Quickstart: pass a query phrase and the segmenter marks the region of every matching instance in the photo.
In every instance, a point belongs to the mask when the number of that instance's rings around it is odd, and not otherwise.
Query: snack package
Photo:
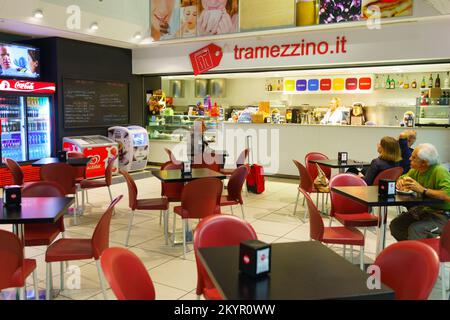
[[[321,0],[320,5],[319,16],[319,20],[320,24],[340,23],[342,22],[357,21],[361,19],[361,0]]]
[[[362,18],[369,19],[379,11],[381,15],[380,18],[389,18],[403,16],[411,16],[413,13],[413,0],[394,0],[390,1],[376,0],[362,0]]]

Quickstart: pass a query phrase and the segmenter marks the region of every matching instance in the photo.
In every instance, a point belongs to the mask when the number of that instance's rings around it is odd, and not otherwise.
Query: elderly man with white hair
[[[450,196],[450,174],[447,168],[439,164],[439,156],[435,147],[430,144],[420,144],[413,152],[411,158],[411,170],[399,179],[396,186],[400,190],[407,191],[411,190],[426,197],[440,199],[444,201],[442,204],[427,207],[425,206],[413,207],[393,220],[390,225],[390,230],[393,237],[399,241],[436,237],[441,233],[443,228],[450,219],[450,203],[448,200]]]

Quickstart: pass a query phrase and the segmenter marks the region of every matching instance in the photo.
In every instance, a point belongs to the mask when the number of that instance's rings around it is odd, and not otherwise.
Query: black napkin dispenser
[[[251,240],[245,241],[240,243],[239,268],[242,273],[254,278],[262,277],[270,273],[271,265],[271,246],[265,243],[258,240]]]
[[[379,182],[378,192],[380,197],[395,197],[396,193],[396,182],[395,180],[381,179]]]
[[[338,162],[341,163],[347,163],[348,159],[348,152],[339,152],[338,155]]]
[[[4,187],[4,191],[3,198],[4,206],[20,206],[21,204],[21,187],[16,185],[11,185],[13,186],[6,186]]]

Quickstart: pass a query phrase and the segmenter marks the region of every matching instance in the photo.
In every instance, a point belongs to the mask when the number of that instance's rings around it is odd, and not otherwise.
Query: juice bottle
[[[317,23],[317,9],[316,11],[317,1],[315,0],[297,0],[297,26],[302,26],[313,25]]]

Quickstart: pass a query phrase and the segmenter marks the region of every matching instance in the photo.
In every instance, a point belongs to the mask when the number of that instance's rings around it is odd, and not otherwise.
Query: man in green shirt
[[[411,240],[434,237],[438,236],[450,218],[450,203],[448,200],[450,197],[450,173],[446,167],[439,165],[438,153],[435,147],[430,144],[420,144],[414,151],[410,159],[411,163],[411,170],[397,181],[397,189],[406,191],[411,190],[424,196],[444,200],[441,204],[425,207],[427,206],[412,207],[406,212],[393,219],[390,225],[390,230],[393,237],[399,241],[406,240]]]

